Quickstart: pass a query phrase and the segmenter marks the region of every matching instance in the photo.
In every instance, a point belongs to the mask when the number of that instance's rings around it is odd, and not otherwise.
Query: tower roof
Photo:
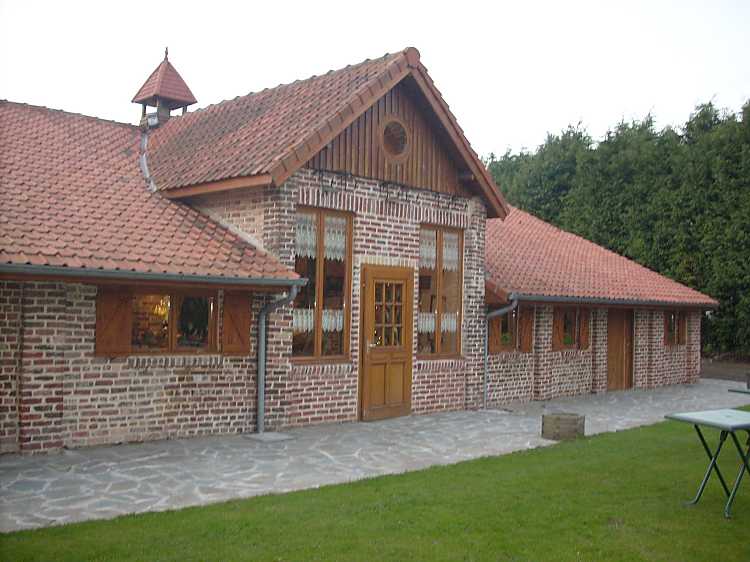
[[[168,61],[168,50],[165,48],[165,55],[163,60],[151,74],[134,97],[132,102],[155,106],[158,97],[164,105],[171,109],[188,106],[197,102],[190,89],[172,64]]]

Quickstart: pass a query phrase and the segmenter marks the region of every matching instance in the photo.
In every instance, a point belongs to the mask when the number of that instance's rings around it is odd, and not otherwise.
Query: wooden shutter
[[[534,307],[521,307],[518,316],[518,328],[519,334],[518,338],[520,351],[525,353],[532,352],[533,346],[534,311]]]
[[[579,308],[579,349],[584,350],[589,349],[590,331],[590,321],[591,311],[587,308]]]
[[[687,312],[680,312],[678,318],[678,344],[682,345],[686,344],[687,338]]]
[[[679,334],[672,334],[670,339],[670,332],[669,328],[670,324],[670,320],[674,314],[675,325],[674,329],[679,331],[679,326],[680,322],[676,312],[668,310],[664,312],[664,333],[663,337],[664,345],[667,346],[675,345],[678,341]]]
[[[133,314],[132,293],[123,287],[114,287],[104,286],[98,288],[96,305],[95,354],[100,356],[127,355],[131,350],[132,326]]]
[[[225,354],[240,354],[245,355],[249,353],[250,349],[250,295],[246,293],[225,293],[223,301],[222,349]]]
[[[553,312],[552,346],[552,350],[558,350],[564,348],[563,341],[564,319],[564,309],[561,307],[554,307]]]
[[[490,319],[488,327],[488,349],[489,353],[494,354],[498,353],[500,350],[500,317],[495,317]]]

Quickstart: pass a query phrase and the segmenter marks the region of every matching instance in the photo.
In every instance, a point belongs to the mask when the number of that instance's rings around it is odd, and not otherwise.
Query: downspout
[[[299,290],[299,285],[293,285],[287,294],[264,305],[259,314],[258,349],[257,404],[257,433],[261,434],[264,432],[265,418],[265,386],[266,364],[267,315],[280,307],[292,302],[297,295]]]
[[[25,283],[21,281],[20,285],[18,303],[19,307],[18,318],[16,361],[16,391],[17,437],[16,442],[19,452],[21,449],[22,419],[21,411],[22,407],[23,364],[24,330],[25,317],[24,312],[24,295]]]
[[[501,316],[516,309],[518,305],[519,300],[515,295],[511,295],[512,300],[509,305],[487,313],[485,322],[484,345],[484,408],[487,409],[488,401],[489,384],[488,375],[488,340],[489,324],[492,319],[496,317]]]

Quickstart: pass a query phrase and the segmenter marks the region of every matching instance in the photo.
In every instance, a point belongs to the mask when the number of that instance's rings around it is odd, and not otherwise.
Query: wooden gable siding
[[[388,92],[310,160],[306,164],[307,168],[336,172],[347,172],[357,176],[377,179],[454,195],[471,196],[470,192],[459,183],[459,171],[440,139],[437,133],[404,85],[400,83]],[[387,158],[380,144],[381,128],[390,116],[396,116],[407,126],[408,156],[397,161]]]

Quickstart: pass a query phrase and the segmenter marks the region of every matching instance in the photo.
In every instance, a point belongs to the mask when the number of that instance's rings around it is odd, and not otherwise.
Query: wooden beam
[[[244,188],[266,187],[274,184],[271,174],[259,174],[259,175],[239,177],[193,185],[189,186],[160,191],[166,198],[175,199]]]

